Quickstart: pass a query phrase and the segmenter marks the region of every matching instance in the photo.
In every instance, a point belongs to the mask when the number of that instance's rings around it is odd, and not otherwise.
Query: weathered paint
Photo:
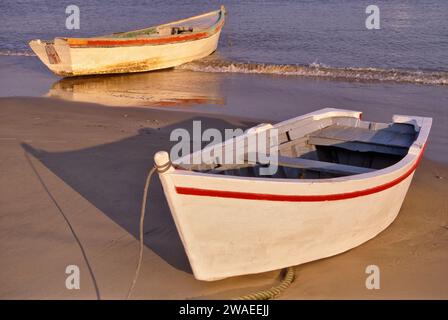
[[[200,18],[216,15],[217,19],[209,28],[199,30],[194,33],[165,36],[160,35],[130,38],[103,37],[91,38],[57,38],[52,42],[37,40],[33,40],[28,44],[45,65],[56,74],[62,76],[73,76],[84,75],[141,72],[169,68],[207,56],[216,50],[221,30],[225,20],[225,10],[222,6],[221,10],[179,21],[185,23]]]
[[[49,61],[50,64],[57,64],[61,63],[61,61],[54,47],[55,46],[51,44],[47,44],[46,43],[45,48]]]
[[[86,39],[68,38],[67,42],[70,47],[105,47],[128,46],[151,45],[157,45],[173,43],[203,39],[208,37],[211,35],[206,32],[200,32],[202,33],[197,33],[185,35],[167,37],[163,38],[145,39],[91,39]]]
[[[144,71],[157,69],[161,62],[161,58],[152,58],[147,60],[126,62],[108,65],[104,66],[100,69],[96,68],[89,69],[85,68],[81,71],[76,73],[75,75],[86,75],[95,73],[96,74],[104,74],[123,73],[127,73],[140,72]]]

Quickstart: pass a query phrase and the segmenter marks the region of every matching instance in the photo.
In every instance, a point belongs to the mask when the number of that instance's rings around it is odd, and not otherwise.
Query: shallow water
[[[94,1],[81,0],[66,2],[19,0],[2,0],[0,4],[0,19],[2,26],[0,37],[0,55],[26,55],[31,53],[27,45],[28,41],[35,38],[50,39],[56,36],[68,36],[77,37],[97,35],[146,27],[216,9],[223,3],[229,12],[217,55],[204,63],[184,66],[192,70],[220,72],[265,73],[307,75],[337,79],[367,79],[430,84],[448,84],[448,0],[414,0],[374,1],[380,9],[380,30],[368,30],[365,26],[366,8],[372,1],[354,0],[325,0],[229,1],[145,1]],[[78,4],[81,14],[81,30],[66,30],[65,25],[65,7],[70,4]]]

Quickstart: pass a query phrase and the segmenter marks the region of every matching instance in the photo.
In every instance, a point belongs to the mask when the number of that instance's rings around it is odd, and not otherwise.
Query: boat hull
[[[221,32],[219,31],[209,37],[197,40],[174,43],[155,45],[118,46],[114,47],[70,47],[66,41],[58,39],[52,44],[61,62],[53,64],[46,48],[48,44],[38,40],[31,41],[30,46],[43,63],[54,73],[61,76],[76,76],[98,74],[108,74],[142,72],[175,67],[188,62],[206,57],[215,51],[217,47]]]
[[[188,170],[179,167],[171,166],[159,174],[170,209],[190,262],[195,277],[200,280],[212,281],[228,277],[269,271],[300,264],[332,256],[349,250],[373,238],[391,224],[399,212],[417,167],[423,155],[432,120],[428,118],[394,116],[394,123],[405,123],[414,127],[418,136],[402,159],[393,165],[366,173],[323,179],[287,179],[213,174]],[[296,127],[304,134],[324,125],[329,121],[341,121],[341,117],[359,122],[360,113],[334,109],[324,109],[319,111],[278,124],[272,128],[285,128],[293,133]],[[166,151],[155,154],[155,162],[158,168],[166,167],[170,160]],[[259,130],[268,130],[269,126],[264,126]]]
[[[281,185],[265,185],[259,190],[254,189],[247,193],[241,193],[235,198],[204,192],[200,196],[197,191],[189,193],[179,187],[188,185],[188,190],[216,190],[216,186],[222,186],[224,181],[209,179],[196,184],[194,179],[187,179],[180,175],[168,175],[162,175],[162,182],[173,216],[182,239],[195,276],[199,280],[211,281],[238,275],[258,273],[304,263],[338,254],[355,247],[373,238],[393,222],[399,211],[413,177],[413,173],[397,184],[387,189],[362,196],[338,200],[308,201],[260,200],[243,198],[245,194],[258,195],[263,198],[265,187],[282,192]],[[299,193],[307,194],[312,185],[297,183],[295,190]],[[371,188],[370,183],[366,182],[364,186],[359,185],[356,189],[365,190]],[[247,190],[244,185],[236,186],[232,190]],[[341,192],[337,182],[333,187],[335,193]]]
[[[39,39],[30,41],[29,45],[43,63],[56,74],[62,76],[73,76],[143,72],[174,67],[194,60],[203,58],[214,52],[217,48],[222,28],[225,22],[226,9],[222,5],[219,10],[153,27],[103,36],[87,38],[56,38],[52,41],[43,41]]]

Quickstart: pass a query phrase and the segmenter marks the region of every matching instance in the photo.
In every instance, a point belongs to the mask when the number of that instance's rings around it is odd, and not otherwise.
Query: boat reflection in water
[[[220,89],[220,79],[219,75],[212,73],[195,72],[184,70],[166,70],[142,73],[104,76],[91,76],[62,79],[54,83],[46,96],[74,101],[98,103],[111,106],[169,107],[199,105],[224,105],[225,101]]]

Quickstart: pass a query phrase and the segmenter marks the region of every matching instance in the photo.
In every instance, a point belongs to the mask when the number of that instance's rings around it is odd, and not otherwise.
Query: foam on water
[[[27,51],[18,51],[4,50],[0,50],[0,56],[32,56],[36,56],[33,52]]]
[[[448,72],[440,71],[427,71],[405,70],[394,69],[368,68],[348,67],[342,68],[326,66],[315,62],[309,65],[273,64],[242,62],[229,61],[218,59],[204,59],[182,65],[176,68],[187,70],[205,72],[234,73],[267,74],[290,76],[300,76],[329,79],[351,81],[389,81],[401,83],[408,83],[438,85],[448,85]]]
[[[338,80],[349,81],[373,81],[422,84],[433,85],[448,85],[448,72],[442,71],[428,71],[396,69],[387,69],[367,67],[368,68],[350,67],[333,67],[323,64],[315,62],[308,65],[290,64],[274,64],[230,61],[212,56],[211,57],[185,64],[177,67],[179,69],[200,72],[231,73],[266,74],[289,76],[298,76]],[[18,51],[4,50],[0,50],[0,56],[19,56],[32,57],[36,56],[33,52],[24,50]]]

